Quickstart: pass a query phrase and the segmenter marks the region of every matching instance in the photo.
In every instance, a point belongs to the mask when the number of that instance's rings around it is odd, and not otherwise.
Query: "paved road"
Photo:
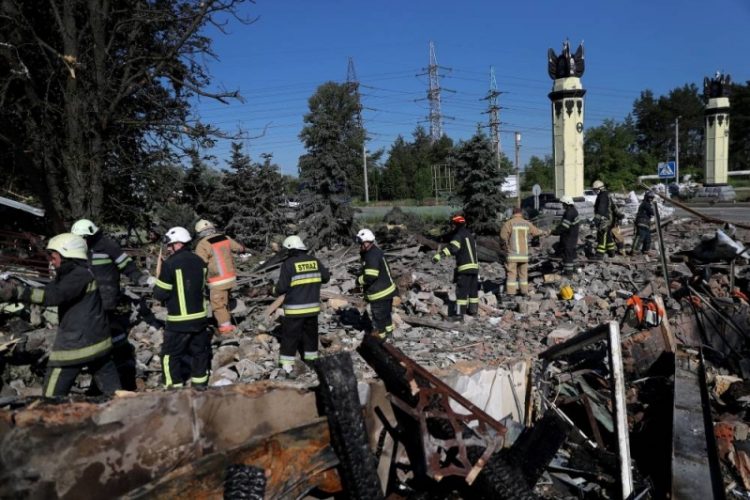
[[[696,206],[691,208],[707,216],[738,223],[746,223],[750,224],[750,205],[746,204],[714,206]],[[675,215],[679,217],[695,217],[695,216],[683,210],[676,208]]]

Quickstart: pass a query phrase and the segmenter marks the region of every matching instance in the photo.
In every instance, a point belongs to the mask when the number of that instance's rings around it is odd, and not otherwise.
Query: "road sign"
[[[675,164],[674,160],[669,162],[662,162],[658,163],[657,168],[658,176],[661,178],[670,178],[675,177]]]

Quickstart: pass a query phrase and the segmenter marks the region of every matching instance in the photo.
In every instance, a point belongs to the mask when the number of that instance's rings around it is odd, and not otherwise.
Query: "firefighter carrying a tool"
[[[433,262],[437,263],[441,260],[441,256],[455,255],[456,261],[456,267],[454,273],[454,281],[456,285],[456,316],[450,319],[462,320],[464,313],[474,316],[478,313],[479,302],[478,293],[478,282],[479,266],[477,256],[477,248],[474,236],[467,228],[465,218],[461,215],[455,215],[451,219],[454,229],[449,244],[433,256]]]
[[[86,367],[91,373],[98,388],[103,394],[112,394],[121,387],[117,371],[111,356],[112,341],[96,280],[88,264],[87,246],[83,237],[70,233],[62,233],[50,239],[47,245],[48,260],[55,271],[55,278],[43,288],[35,288],[9,280],[0,280],[0,301],[12,301],[58,307],[59,325],[49,357],[44,381],[43,396],[48,397],[67,395],[80,372]]]
[[[167,231],[164,239],[169,257],[164,262],[154,288],[153,298],[166,304],[167,314],[161,356],[164,384],[166,388],[183,387],[189,379],[193,387],[204,387],[208,384],[211,356],[210,333],[208,327],[208,312],[204,294],[206,282],[206,265],[202,259],[189,250],[188,244],[192,239],[189,232],[184,227],[173,227]]]

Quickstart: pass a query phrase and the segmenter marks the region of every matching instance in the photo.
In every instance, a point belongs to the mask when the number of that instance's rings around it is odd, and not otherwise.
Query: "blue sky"
[[[438,64],[451,69],[442,71],[441,87],[455,91],[442,93],[442,108],[445,133],[456,141],[472,136],[478,123],[487,124],[485,95],[489,89],[489,66],[494,66],[501,104],[501,143],[504,152],[513,159],[513,131],[522,132],[521,163],[525,164],[530,156],[551,154],[551,130],[549,94],[553,82],[547,74],[547,50],[552,47],[558,54],[564,39],[569,39],[573,50],[583,40],[587,66],[581,82],[587,91],[585,127],[599,126],[605,119],[623,120],[641,91],[649,88],[658,96],[688,82],[702,87],[703,78],[719,70],[729,73],[734,81],[750,81],[750,0],[716,0],[712,2],[693,0],[581,0],[569,3],[546,1],[503,1],[383,0],[379,1],[291,0],[258,0],[244,9],[245,14],[258,18],[251,26],[230,22],[226,34],[213,37],[218,60],[208,62],[216,88],[239,89],[246,102],[227,105],[201,100],[196,109],[202,120],[232,131],[239,127],[256,136],[268,125],[264,137],[245,141],[246,151],[255,159],[269,152],[285,173],[297,175],[297,159],[305,151],[298,138],[309,98],[324,81],[346,81],[348,58],[352,56],[361,86],[364,123],[370,137],[367,150],[388,149],[399,133],[409,139],[419,121],[427,128],[427,100],[428,76],[418,76],[429,63],[429,42],[434,41]],[[221,141],[213,151],[221,167],[228,156],[229,144]]]

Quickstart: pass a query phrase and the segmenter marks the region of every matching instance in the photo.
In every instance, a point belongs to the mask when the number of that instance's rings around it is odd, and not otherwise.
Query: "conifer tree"
[[[357,179],[361,163],[360,157],[364,131],[355,119],[360,107],[358,96],[351,85],[329,82],[320,86],[309,102],[310,111],[304,118],[306,125],[299,135],[308,152],[299,159],[300,179],[303,189],[301,196],[301,229],[307,239],[307,244],[314,248],[341,242],[350,242],[356,232],[353,226],[354,211],[351,205],[352,179]]]
[[[458,145],[448,159],[448,164],[453,169],[457,189],[454,197],[462,204],[468,227],[476,234],[491,235],[499,231],[498,216],[503,212],[505,197],[500,188],[507,175],[505,168],[500,169],[489,138],[479,130],[472,138]]]

